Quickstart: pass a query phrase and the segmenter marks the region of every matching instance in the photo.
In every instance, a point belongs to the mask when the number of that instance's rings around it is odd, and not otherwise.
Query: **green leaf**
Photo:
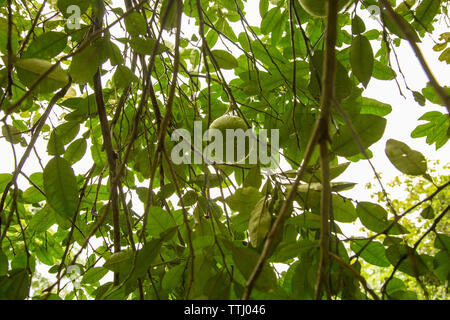
[[[255,251],[249,248],[241,247],[235,247],[235,245],[232,249],[232,254],[233,260],[237,268],[241,272],[245,279],[248,279],[257,263],[259,258],[259,254]],[[259,290],[264,291],[274,291],[277,286],[277,282],[275,274],[273,270],[268,263],[265,263],[259,276],[255,282],[254,287]]]
[[[402,261],[399,265],[397,269],[413,277],[417,275],[419,276],[427,273],[428,269],[421,256],[415,252],[413,254],[413,250],[411,247],[404,245],[393,245],[386,249],[386,256],[389,261],[391,265],[396,266],[403,257]]]
[[[144,35],[147,33],[147,22],[143,16],[139,13],[135,11],[125,17],[124,20],[125,26],[128,33],[133,36]]]
[[[391,113],[392,109],[391,105],[383,103],[374,99],[366,98],[367,97],[362,97],[361,111],[360,109],[361,114],[370,114],[379,116],[383,117]]]
[[[198,198],[197,192],[193,190],[189,190],[182,196],[183,202],[183,204],[186,206],[191,206],[195,204],[197,202]],[[181,203],[178,204],[181,206]]]
[[[107,259],[106,260],[103,266],[105,268],[111,271],[116,272],[120,272],[122,268],[123,269],[127,268],[132,261],[133,257],[133,252],[128,250],[126,251],[122,251],[114,253]]]
[[[176,13],[177,9],[178,1],[163,0],[161,5],[160,18],[160,22],[162,23],[165,16],[167,16],[165,25],[161,27],[166,30],[170,30],[176,27],[177,21],[176,22],[177,15]],[[194,4],[192,9],[196,11],[196,8]]]
[[[411,175],[422,175],[426,174],[427,169],[427,165],[425,157],[419,152],[411,149],[404,143],[393,139],[389,139],[386,144],[385,152],[392,164],[400,171],[406,174]]]
[[[368,115],[361,114],[355,117],[352,121],[355,130],[359,137],[364,148],[367,148],[381,138],[384,132],[386,125],[386,119],[378,116],[366,114]],[[346,126],[335,135],[332,144],[332,149],[338,156],[349,157],[360,153],[359,148],[350,129]]]
[[[85,153],[87,148],[87,143],[85,139],[81,138],[72,142],[67,148],[67,149],[64,154],[64,159],[65,159],[71,164],[73,164],[81,160]]]
[[[425,106],[426,102],[425,98],[421,93],[417,91],[413,91],[413,96],[416,102],[421,106]]]
[[[153,51],[153,49],[156,43],[156,40],[152,38],[142,38],[138,37],[140,38],[134,38],[129,41],[131,48],[137,52],[137,53],[147,55],[151,55]],[[170,51],[170,49],[166,46],[164,44],[160,43],[158,47],[157,52],[159,54],[161,53]]]
[[[261,198],[262,194],[256,188],[252,187],[247,187],[236,190],[237,191],[226,199],[226,202],[230,207],[233,211],[238,211],[244,214],[250,214],[253,209]]]
[[[145,277],[149,268],[156,258],[159,256],[162,243],[161,239],[152,239],[144,245],[143,248],[137,251],[136,266],[133,277]]]
[[[365,227],[374,232],[378,233],[384,230],[388,225],[387,216],[388,214],[384,208],[377,204],[372,203],[368,202],[359,202],[357,206],[356,211],[361,222]]]
[[[10,174],[3,173],[1,174],[0,175],[0,192],[4,193],[3,192],[7,184],[11,181],[12,175]]]
[[[415,10],[415,20],[414,26],[419,30],[423,30],[423,25],[427,28],[430,26],[434,18],[438,13],[441,6],[441,0],[422,0]]]
[[[0,276],[3,276],[7,274],[8,270],[8,259],[4,252],[1,249],[0,251]]]
[[[57,5],[57,6],[59,10],[66,19],[74,13],[69,13],[67,10],[69,6],[74,5],[79,7],[80,8],[80,12],[81,14],[85,12],[89,7],[92,3],[92,0],[58,0]]]
[[[72,59],[69,72],[74,82],[82,84],[86,83],[92,80],[99,67],[101,64],[101,58],[100,53],[95,46],[91,46],[93,45],[87,47],[80,52],[74,55]]]
[[[386,288],[386,293],[390,295],[391,295],[396,292],[406,289],[406,287],[403,281],[395,277],[391,279]]]
[[[275,7],[271,9],[264,15],[264,16],[261,22],[261,32],[264,34],[268,34],[274,30],[280,23],[281,19],[281,11],[279,7]]]
[[[52,63],[41,59],[32,58],[30,59],[23,59],[16,61],[17,74],[21,82],[29,88],[43,75],[51,68],[53,67]],[[53,92],[63,87],[68,83],[69,79],[65,71],[58,65],[45,77],[40,82],[38,86],[34,89],[36,93],[40,93],[44,94]]]
[[[357,35],[362,33],[365,32],[366,28],[363,20],[357,15],[355,15],[352,20],[352,25],[351,23],[352,30],[352,34]]]
[[[138,81],[139,79],[128,67],[124,66],[118,66],[113,76],[113,81],[116,86],[116,87],[120,89],[125,88],[132,83]]]
[[[82,284],[92,284],[97,282],[103,278],[109,271],[109,270],[103,267],[95,267],[90,269],[84,274],[84,275],[81,281]]]
[[[388,267],[390,264],[385,255],[385,250],[384,246],[380,243],[375,241],[371,241],[364,249],[359,256],[369,263],[381,267]],[[366,244],[369,240],[352,240],[350,247],[353,252],[358,253]]]
[[[78,205],[78,187],[75,175],[68,161],[59,157],[53,157],[47,164],[43,172],[44,186],[44,191],[46,195],[48,204],[60,215],[69,219],[72,219]]]
[[[53,58],[63,51],[67,44],[67,34],[60,32],[48,31],[36,38],[29,46],[27,50],[23,54],[22,58],[26,59],[30,58],[34,58],[47,60]]]
[[[374,57],[372,48],[369,40],[365,36],[359,35],[354,38],[351,45],[350,58],[352,69],[354,74],[366,88],[371,78],[374,64]]]
[[[223,69],[233,69],[237,67],[238,67],[238,61],[228,52],[224,50],[212,50],[211,52],[219,67]]]
[[[249,224],[249,234],[251,243],[254,247],[258,247],[263,241],[270,229],[271,225],[271,216],[267,208],[266,203],[266,197],[262,197],[258,202],[252,211],[250,215]]]
[[[9,125],[3,125],[2,128],[2,134],[3,136],[6,140],[7,141],[11,143],[16,144],[21,142],[23,138],[22,137],[20,130],[19,131],[16,127]]]
[[[346,223],[350,223],[356,220],[357,218],[356,210],[355,210],[354,206],[350,200],[345,199],[340,196],[333,194],[332,196],[332,200],[333,216],[336,221]]]
[[[64,146],[73,140],[77,135],[79,131],[80,126],[78,122],[74,121],[70,121],[62,124],[57,127],[52,131],[47,147],[47,152],[51,155],[60,155],[64,153]]]
[[[448,64],[450,64],[450,48],[445,49],[442,53],[441,53],[439,57],[439,61],[446,62]]]
[[[385,65],[377,60],[374,60],[373,71],[372,73],[373,77],[379,80],[393,80],[397,75],[395,71],[389,67],[390,66]]]
[[[416,42],[420,42],[420,38],[418,36],[416,32],[408,22],[399,14],[394,11],[393,14],[395,17],[395,22],[389,15],[385,9],[384,9],[382,10],[381,11],[381,18],[384,24],[390,32],[394,34],[403,39],[407,40],[407,36],[402,32],[402,29],[397,26],[396,21],[400,21],[400,22],[408,31],[412,36],[414,41]]]
[[[435,216],[434,210],[432,206],[430,205],[429,205],[421,211],[420,215],[425,219],[433,219]]]
[[[5,282],[0,287],[0,292],[3,292],[5,295],[7,300],[23,300],[28,297],[30,288],[31,280],[26,269],[13,269]]]
[[[430,121],[426,124],[422,124],[416,127],[411,134],[411,137],[414,138],[426,137],[426,143],[430,144],[436,143],[436,149],[438,149],[445,145],[449,138],[450,138],[450,134],[448,134],[450,126],[450,121],[448,115],[442,113],[437,111],[432,111],[424,114],[419,120]]]
[[[168,212],[159,207],[151,206],[149,210],[147,225],[147,235],[154,237],[159,238],[161,234],[169,229],[177,226],[176,222]]]

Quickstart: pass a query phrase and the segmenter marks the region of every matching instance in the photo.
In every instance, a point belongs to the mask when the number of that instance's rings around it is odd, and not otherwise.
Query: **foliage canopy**
[[[448,219],[448,181],[431,177],[425,156],[400,141],[388,139],[385,155],[401,173],[421,177],[432,184],[421,199],[415,197],[402,208],[384,191],[374,203],[347,198],[340,194],[355,184],[337,180],[340,174],[352,168],[351,163],[372,158],[370,147],[385,135],[386,117],[394,107],[363,95],[371,80],[399,81],[391,61],[400,43],[409,42],[431,81],[423,90],[410,92],[419,105],[432,104],[443,106],[439,111],[425,111],[411,137],[426,137],[426,142],[442,148],[450,138],[450,89],[439,85],[428,69],[417,45],[443,20],[448,21],[449,0],[382,0],[348,1],[341,11],[336,1],[327,1],[326,18],[311,16],[297,0],[142,0],[54,0],[34,1],[0,0],[0,111],[3,138],[12,147],[5,157],[14,164],[14,171],[0,173],[0,299],[385,299],[417,299],[399,275],[407,275],[420,289],[429,278],[436,287],[448,286],[450,271],[450,236],[442,224]],[[170,156],[175,144],[170,135],[178,128],[194,132],[194,121],[202,121],[204,129],[225,114],[236,116],[253,129],[279,130],[281,167],[271,172],[258,165],[206,164],[174,164]],[[443,33],[435,47],[443,64],[450,64],[450,33]],[[368,271],[374,266],[393,270],[371,288],[367,285]],[[340,227],[355,222],[361,223],[368,236],[357,238],[346,235]],[[431,220],[426,228],[417,228],[407,217],[419,207],[423,218]],[[377,28],[367,29],[365,18],[372,7],[378,7]],[[245,11],[259,11],[260,25],[250,25]],[[37,270],[42,264],[50,268],[43,280]],[[446,193],[445,205],[434,205]],[[65,290],[65,284],[73,282],[75,290]],[[279,273],[278,263],[284,264],[287,271]],[[35,279],[41,279],[41,285],[30,287]]]

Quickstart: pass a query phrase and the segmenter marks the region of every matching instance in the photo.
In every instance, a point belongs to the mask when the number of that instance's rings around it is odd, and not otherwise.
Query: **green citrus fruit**
[[[222,150],[222,157],[221,157],[213,152],[212,155],[213,160],[217,162],[230,163],[239,163],[243,161],[248,155],[250,151],[250,147],[249,138],[244,136],[239,138],[235,137],[234,136],[231,140],[229,136],[227,139],[227,129],[235,130],[242,129],[244,133],[249,129],[243,119],[237,116],[227,115],[223,115],[212,122],[209,128],[219,130],[222,134],[223,149]],[[230,144],[233,143],[233,160],[227,155],[227,144]],[[239,145],[244,150],[237,150]],[[240,142],[241,144],[238,143],[239,139],[246,139]]]
[[[227,115],[223,115],[212,122],[210,126],[210,129],[217,129],[225,133],[226,128],[227,129],[238,129],[247,130],[248,128],[244,120],[241,118],[237,116]]]
[[[326,1],[328,0],[299,0],[299,2],[304,9],[306,11],[313,16],[320,17],[326,17]],[[342,10],[347,4],[348,4],[349,0],[339,0],[338,5],[338,11]]]

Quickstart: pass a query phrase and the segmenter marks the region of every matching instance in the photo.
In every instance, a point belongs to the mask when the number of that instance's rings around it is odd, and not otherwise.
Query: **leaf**
[[[419,30],[423,30],[423,26],[428,28],[432,22],[434,18],[438,13],[441,6],[441,0],[422,0],[415,10],[415,21],[414,26]]]
[[[391,113],[392,109],[391,105],[383,103],[374,99],[363,97],[362,96],[361,114],[370,114],[379,116],[383,117]]]
[[[72,142],[68,147],[64,154],[64,159],[65,159],[71,164],[73,164],[81,160],[85,153],[87,148],[87,143],[85,139],[81,138]]]
[[[354,206],[350,200],[345,199],[340,196],[333,194],[332,197],[332,201],[333,217],[336,221],[346,223],[350,223],[356,220],[357,218],[357,214],[355,209]]]
[[[95,267],[90,269],[84,274],[84,275],[81,281],[82,284],[92,284],[97,282],[103,278],[109,271],[109,270],[103,267]]]
[[[447,62],[445,63],[450,64],[450,48],[448,48],[444,50],[440,55],[438,59],[440,60],[438,61]]]
[[[448,133],[450,126],[450,121],[448,115],[442,113],[437,111],[432,111],[424,114],[419,120],[430,121],[426,124],[422,124],[416,127],[411,134],[411,137],[414,138],[426,137],[427,144],[436,144],[436,149],[438,149],[445,145],[450,137]]]
[[[135,82],[139,80],[138,78],[128,67],[124,66],[118,66],[113,76],[113,81],[117,88],[121,89],[125,88],[132,83]]]
[[[373,115],[366,115],[362,114],[355,117],[352,121],[355,130],[359,137],[364,148],[367,148],[382,137],[386,126],[386,119]],[[349,157],[360,153],[359,147],[354,140],[354,136],[349,128],[346,125],[341,131],[334,136],[332,144],[332,149],[338,156]]]
[[[87,47],[80,52],[74,55],[72,59],[70,67],[69,72],[74,82],[82,84],[86,83],[92,80],[99,67],[101,64],[101,58],[100,53],[95,46],[92,45]]]
[[[138,37],[140,38],[134,38],[130,40],[129,41],[131,48],[137,52],[137,53],[147,55],[151,55],[153,51],[153,49],[156,43],[156,40],[151,38],[142,38]],[[164,44],[160,43],[157,50],[157,54],[170,51],[170,49],[166,46]]]
[[[11,181],[12,175],[10,174],[3,173],[1,174],[0,175],[0,191],[2,194],[7,184]]]
[[[430,205],[429,205],[421,211],[420,215],[425,219],[433,219],[435,216],[434,210],[432,206]]]
[[[0,249],[0,276],[3,276],[7,274],[8,270],[8,259],[4,252]]]
[[[264,15],[264,16],[261,22],[261,32],[264,34],[268,34],[273,31],[276,26],[280,24],[281,16],[281,12],[279,7],[275,7],[271,9]]]
[[[249,224],[249,234],[251,243],[254,247],[258,247],[263,241],[270,229],[271,225],[271,216],[267,208],[266,203],[266,197],[262,197],[258,202],[254,208],[250,215]]]
[[[352,34],[356,35],[364,33],[366,29],[364,22],[358,15],[355,15],[352,20],[351,26],[352,32]]]
[[[183,204],[186,206],[191,206],[195,204],[197,202],[198,198],[197,192],[193,190],[189,190],[182,196],[183,202]],[[178,204],[181,206],[181,203]]]
[[[397,75],[395,71],[389,67],[390,66],[385,65],[377,60],[374,60],[373,72],[372,73],[373,77],[379,80],[393,80]]]
[[[89,7],[92,3],[92,0],[58,0],[57,5],[58,8],[64,17],[67,18],[72,14],[67,11],[68,7],[72,5],[78,6],[80,8],[80,12],[81,14],[85,12]]]
[[[372,48],[369,40],[365,36],[359,35],[354,38],[351,45],[350,60],[353,72],[355,75],[366,88],[371,78],[374,64],[374,57]]]
[[[251,249],[243,247],[237,247],[233,246],[232,250],[232,254],[233,260],[237,268],[241,272],[245,279],[249,278],[259,259],[259,254],[255,251]],[[275,274],[273,270],[267,262],[263,266],[262,270],[254,285],[255,288],[262,291],[273,291],[277,288],[277,283]]]
[[[128,33],[133,36],[144,35],[147,33],[147,22],[143,16],[139,13],[135,11],[125,17],[124,20],[125,26]]]
[[[7,141],[14,144],[20,143],[23,138],[22,137],[20,130],[19,131],[16,127],[9,125],[3,125],[2,128],[2,134],[3,136],[6,140]]]
[[[369,263],[381,267],[388,267],[390,264],[385,255],[385,250],[384,246],[380,243],[375,241],[371,241],[364,249],[360,254],[360,257],[367,261]],[[355,254],[359,252],[366,244],[368,240],[352,240],[350,247]]]
[[[21,57],[25,59],[30,58],[44,59],[45,60],[53,58],[63,51],[67,44],[67,34],[60,32],[49,31],[44,33],[38,37],[30,44],[28,48]]]
[[[169,229],[177,226],[177,224],[170,214],[166,211],[159,207],[151,206],[149,210],[147,225],[147,235],[154,237],[159,238],[161,234]]]
[[[215,60],[220,68],[225,69],[233,69],[238,67],[238,61],[228,52],[224,50],[212,50],[211,52]]]
[[[395,277],[391,279],[386,288],[386,293],[390,295],[396,292],[406,289],[406,287],[403,281]]]
[[[134,272],[133,277],[137,278],[140,277],[145,277],[149,268],[156,258],[159,256],[162,243],[161,239],[152,239],[146,243],[143,248],[137,251],[136,266]]]
[[[30,288],[31,280],[26,269],[14,269],[10,271],[10,274],[7,279],[6,284],[2,284],[0,290],[4,292],[7,300],[23,300],[28,297]]]
[[[396,266],[403,257],[402,261],[399,265],[397,269],[413,277],[417,275],[421,276],[427,273],[428,269],[421,256],[415,252],[413,254],[413,250],[411,247],[404,245],[393,245],[386,249],[386,256],[389,261],[391,265]]]
[[[385,152],[392,164],[400,171],[406,174],[411,175],[425,175],[427,170],[427,165],[425,157],[419,152],[411,149],[404,143],[393,139],[389,139],[386,144]]]
[[[160,27],[162,27],[166,30],[170,30],[176,27],[177,21],[176,22],[177,15],[176,13],[177,9],[178,1],[163,0],[161,5],[160,18],[160,22],[162,23],[164,19],[164,17],[168,17],[166,19],[165,25]],[[194,9],[192,10],[196,10],[194,4]]]
[[[32,58],[28,59],[23,59],[16,61],[17,75],[22,83],[29,88],[43,75],[53,66],[51,62],[41,59]],[[63,87],[68,83],[69,79],[65,71],[58,65],[46,76],[42,79],[35,89],[35,92],[44,94],[53,92]]]
[[[56,213],[71,220],[78,206],[78,187],[75,175],[68,161],[59,157],[53,157],[47,164],[43,172],[44,186],[44,191],[46,195],[48,204],[54,209]]]
[[[236,192],[227,198],[226,197],[226,202],[230,208],[234,211],[238,211],[244,214],[250,214],[253,209],[256,205],[260,199],[262,195],[256,188],[252,187],[247,187],[236,190]]]
[[[131,261],[133,257],[133,252],[128,250],[127,251],[123,251],[117,252],[112,254],[105,262],[103,266],[105,268],[111,271],[116,272],[120,272],[122,268],[123,269],[127,267],[132,261]]]
[[[356,211],[361,222],[365,227],[374,232],[378,233],[384,230],[388,226],[387,217],[388,214],[384,208],[377,204],[372,203],[368,202],[359,202],[357,206]]]
[[[381,9],[381,18],[384,24],[390,32],[394,34],[403,39],[407,40],[407,36],[403,33],[402,29],[397,26],[396,21],[398,21],[403,25],[406,30],[408,30],[408,33],[412,35],[413,40],[416,42],[420,42],[420,39],[416,32],[412,27],[401,15],[394,11],[393,14],[395,17],[395,22],[389,15],[385,9]]]
[[[47,147],[47,152],[51,155],[60,155],[64,153],[64,146],[73,140],[77,135],[79,131],[80,126],[78,122],[74,121],[70,121],[62,124],[57,127],[52,131]]]

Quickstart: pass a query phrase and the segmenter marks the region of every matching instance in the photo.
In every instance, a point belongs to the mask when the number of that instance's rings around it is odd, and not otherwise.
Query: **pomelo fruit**
[[[319,17],[326,17],[326,4],[327,0],[299,0],[299,2],[305,11],[312,15],[312,16]],[[341,11],[349,2],[349,0],[339,0],[338,3],[338,11]]]
[[[222,135],[222,140],[223,145],[222,152],[222,156],[212,151],[210,159],[217,162],[230,163],[242,163],[247,157],[250,151],[251,145],[250,140],[245,134],[249,129],[243,119],[237,116],[229,115],[223,115],[212,122],[209,129],[215,129],[220,131]],[[227,137],[227,129],[236,130],[242,129],[243,136],[239,136]],[[233,143],[233,149],[230,148],[234,155],[228,155],[227,154],[227,145]],[[213,138],[210,142],[218,143],[218,141]],[[234,131],[236,134],[240,131]],[[238,150],[239,146],[242,150]],[[229,158],[232,156],[232,159]],[[239,140],[244,139],[246,140]]]

